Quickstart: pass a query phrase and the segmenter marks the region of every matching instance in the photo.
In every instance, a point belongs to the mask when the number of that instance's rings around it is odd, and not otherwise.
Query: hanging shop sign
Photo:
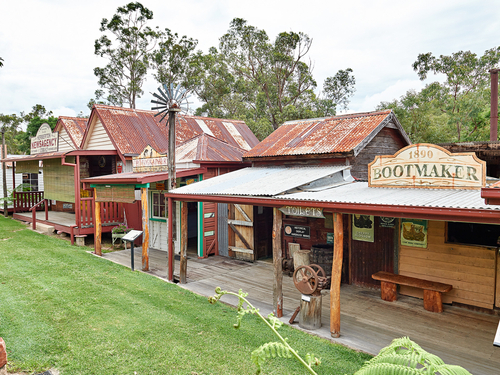
[[[352,239],[360,241],[370,242],[374,242],[374,216],[366,215],[361,215],[354,214],[352,217]]]
[[[417,187],[434,188],[478,189],[485,186],[486,176],[486,162],[478,159],[474,152],[460,153],[451,153],[445,149],[435,145],[422,143],[408,146],[391,156],[376,156],[375,160],[369,164],[369,187],[400,187],[413,188]]]
[[[401,245],[410,246],[414,247],[427,248],[427,232],[428,224],[427,220],[411,219],[401,219]]]
[[[132,161],[133,169],[133,173],[142,172],[147,172],[168,171],[168,158],[166,154],[161,154],[159,153],[149,145],[148,145],[138,157],[133,157]]]
[[[59,132],[52,132],[52,130],[48,124],[44,122],[40,127],[37,132],[36,136],[31,138],[31,144],[30,151],[32,155],[37,154],[51,152],[58,152],[58,144]]]
[[[287,225],[286,225],[284,227],[284,231],[285,235],[295,237],[310,239],[310,227],[308,226]]]
[[[286,206],[280,208],[280,211],[286,215],[295,216],[305,217],[320,218],[326,218],[323,214],[323,208],[311,207]]]

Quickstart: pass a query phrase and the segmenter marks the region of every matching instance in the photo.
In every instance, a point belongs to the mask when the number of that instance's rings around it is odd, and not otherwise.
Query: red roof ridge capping
[[[292,120],[283,123],[283,125],[294,124],[298,124],[312,122],[321,122],[331,120],[344,119],[348,119],[360,117],[365,117],[383,115],[387,115],[393,112],[392,108],[387,110],[367,112],[363,112],[355,113],[340,115],[315,118],[306,119]]]

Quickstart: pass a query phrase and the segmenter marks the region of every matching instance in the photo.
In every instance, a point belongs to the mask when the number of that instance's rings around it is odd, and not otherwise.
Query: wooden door
[[[351,271],[352,283],[356,285],[371,287],[375,287],[380,286],[380,282],[372,279],[371,275],[379,271],[394,272],[394,232],[397,228],[396,227],[390,228],[380,226],[380,217],[374,217],[374,242],[367,242],[351,239]]]
[[[203,203],[203,242],[204,256],[217,255],[218,250],[217,243],[217,234],[216,225],[217,215],[216,211],[217,203]]]
[[[255,256],[255,260],[268,258],[272,258],[272,241],[273,219],[273,209],[270,207],[254,206],[254,236]]]
[[[228,226],[229,248],[233,253],[236,259],[251,261],[255,261],[254,245],[253,210],[253,206],[247,205],[232,204],[229,208],[228,219]]]

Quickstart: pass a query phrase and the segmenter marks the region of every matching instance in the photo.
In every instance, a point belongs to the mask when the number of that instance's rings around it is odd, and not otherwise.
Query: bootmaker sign
[[[416,144],[404,148],[392,156],[377,156],[373,162],[369,164],[369,187],[408,187],[413,188],[417,187],[438,188],[477,189],[485,186],[486,170],[486,163],[476,157],[475,153],[457,153],[453,154],[438,146],[430,144]]]

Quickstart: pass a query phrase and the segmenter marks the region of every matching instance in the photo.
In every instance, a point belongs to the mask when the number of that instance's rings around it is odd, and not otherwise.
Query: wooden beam
[[[97,202],[96,199],[96,190],[94,187],[94,196],[95,206],[94,217],[94,231],[95,245],[94,243],[95,250],[95,254],[101,256],[102,256],[101,245],[102,228],[101,215],[101,202]]]
[[[168,280],[172,282],[173,280],[174,255],[173,236],[173,214],[172,216],[173,208],[173,199],[168,197],[168,220],[167,218],[168,224]]]
[[[330,331],[332,337],[340,337],[340,289],[342,272],[343,250],[343,239],[344,235],[343,230],[343,222],[341,213],[334,213],[334,253],[332,267],[332,271],[330,295]]]
[[[236,208],[241,214],[245,219],[248,222],[252,222],[252,221],[249,217],[247,213],[241,208],[239,204],[234,204],[234,205]]]
[[[142,218],[143,241],[142,244],[142,271],[149,271],[149,239],[148,216],[148,188],[141,188],[141,196]]]
[[[181,202],[181,243],[180,266],[180,284],[187,284],[187,253],[188,231],[188,202]]]
[[[248,249],[252,249],[252,245],[251,247],[250,245],[244,237],[237,229],[232,223],[229,223],[229,225],[234,232],[244,244]]]
[[[283,298],[282,283],[283,279],[282,266],[282,243],[281,239],[282,227],[282,212],[277,208],[273,208],[273,228],[272,237],[274,278],[273,291],[273,310],[276,317],[281,318],[283,315]]]

